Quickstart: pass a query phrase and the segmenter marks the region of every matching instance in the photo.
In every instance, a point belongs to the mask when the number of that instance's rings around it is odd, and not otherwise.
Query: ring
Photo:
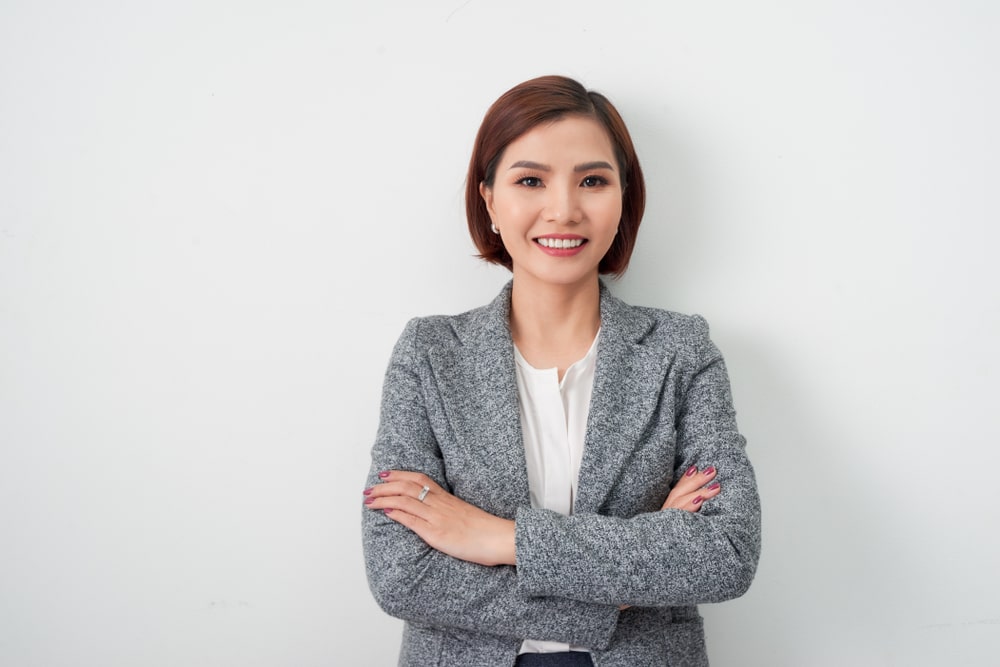
[[[430,490],[430,487],[425,485],[420,492],[417,498],[419,502],[424,502],[425,499]]]

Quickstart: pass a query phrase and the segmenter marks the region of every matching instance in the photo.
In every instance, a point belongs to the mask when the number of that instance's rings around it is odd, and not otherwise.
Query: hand
[[[382,483],[364,491],[366,506],[373,510],[383,510],[388,517],[413,531],[432,548],[459,559],[489,566],[505,564],[515,565],[515,523],[490,514],[447,492],[428,476],[422,473],[392,470],[379,473]],[[422,501],[418,499],[425,485],[429,489]]]
[[[675,508],[691,512],[697,512],[704,502],[719,494],[721,490],[720,486],[717,482],[709,483],[716,475],[716,470],[712,465],[699,472],[696,466],[691,466],[677,482],[671,490],[661,509]]]

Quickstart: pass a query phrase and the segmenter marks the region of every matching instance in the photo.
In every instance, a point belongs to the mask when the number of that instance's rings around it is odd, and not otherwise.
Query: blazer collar
[[[468,462],[468,470],[448,470],[448,476],[456,487],[460,485],[477,498],[485,511],[512,519],[517,508],[528,503],[530,498],[517,395],[515,362],[509,324],[511,285],[510,281],[491,303],[452,321],[457,342],[430,348],[428,357],[442,403],[458,447],[463,450],[463,459]]]
[[[643,343],[656,322],[644,309],[632,307],[613,296],[602,282],[601,289],[601,332],[598,344],[596,369],[578,485],[578,493],[574,503],[574,513],[601,513],[636,446],[642,440],[656,409],[673,356],[660,346],[652,347]]]
[[[471,312],[467,320],[454,326],[458,344],[431,348],[428,356],[448,418],[458,441],[476,467],[475,477],[495,482],[495,506],[482,509],[505,516],[512,515],[515,508],[528,502],[528,483],[517,393],[515,364],[509,321],[512,281],[508,283],[489,305]],[[639,441],[656,405],[672,356],[642,344],[654,321],[641,309],[631,307],[612,295],[603,281],[600,286],[601,334],[598,343],[596,370],[574,512],[599,512],[635,443]]]

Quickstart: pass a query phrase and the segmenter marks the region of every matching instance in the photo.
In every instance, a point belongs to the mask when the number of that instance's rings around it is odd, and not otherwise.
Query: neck
[[[596,335],[600,325],[600,291],[597,275],[584,281],[567,285],[559,285],[534,281],[520,277],[515,273],[511,297],[510,327],[513,339],[519,347],[539,350],[559,347],[566,351],[583,346],[584,353]]]

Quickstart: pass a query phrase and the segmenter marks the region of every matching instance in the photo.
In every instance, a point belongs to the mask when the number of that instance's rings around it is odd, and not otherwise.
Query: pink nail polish
[[[383,471],[378,473],[378,477],[383,479],[387,478],[390,474],[390,472],[388,471]]]
[[[392,510],[391,508],[387,508],[383,510],[385,514],[389,514],[393,511]]]
[[[704,470],[703,474],[707,476],[710,475],[715,472],[715,468],[711,466],[710,466]]]
[[[692,502],[693,505],[697,505],[703,502],[703,498],[701,496],[697,496]]]
[[[364,502],[366,505],[371,504],[374,502],[375,498],[371,497],[369,497],[365,499]]]
[[[685,476],[690,476],[694,475],[697,470],[697,466],[692,466],[685,472]]]
[[[720,485],[718,482],[714,482],[708,486],[706,490],[714,490],[720,487]]]
[[[371,494],[372,490],[371,488],[368,488],[363,491],[363,495],[367,496]]]

